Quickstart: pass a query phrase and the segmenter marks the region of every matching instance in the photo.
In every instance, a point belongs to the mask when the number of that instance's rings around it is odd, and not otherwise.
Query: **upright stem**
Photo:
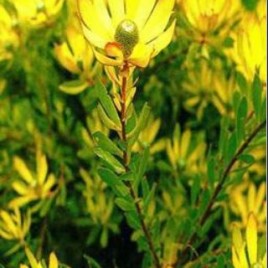
[[[139,217],[139,220],[144,234],[154,261],[155,268],[161,268],[160,262],[155,250],[153,242],[149,231],[147,227],[143,218],[142,211],[135,192],[130,182],[127,181],[126,184],[129,189],[130,193],[131,196],[134,202],[136,211]],[[128,71],[129,66],[128,68],[127,62],[123,67],[123,75],[121,89],[121,112],[120,116],[121,122],[121,133],[122,139],[126,145],[127,142],[126,129],[126,108],[127,110],[126,104],[127,88],[128,76],[124,74],[129,72]],[[123,153],[123,162],[126,172],[128,172],[128,164],[129,158],[127,145],[126,148]]]

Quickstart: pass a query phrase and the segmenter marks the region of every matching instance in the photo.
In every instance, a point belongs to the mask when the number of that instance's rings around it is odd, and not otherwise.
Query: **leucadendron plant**
[[[6,0],[0,0],[0,268],[65,268],[70,267],[111,268],[201,268],[205,267],[266,268],[265,244],[266,240],[266,158],[266,91],[267,87],[266,18],[265,0]]]
[[[91,45],[96,58],[104,67],[111,82],[111,89],[107,88],[100,84],[97,89],[97,93],[99,101],[98,109],[101,118],[107,127],[118,134],[112,139],[100,132],[93,133],[96,143],[95,152],[105,163],[99,170],[100,177],[112,188],[116,195],[115,203],[121,208],[124,213],[129,225],[133,228],[139,248],[146,253],[146,261],[149,266],[161,267],[161,257],[159,253],[160,245],[157,241],[153,230],[158,222],[154,219],[154,215],[148,212],[156,187],[150,187],[145,177],[146,165],[149,155],[149,148],[145,144],[142,152],[133,154],[133,147],[138,140],[140,134],[147,125],[150,114],[150,107],[146,102],[141,111],[136,112],[133,101],[137,88],[135,75],[139,72],[139,68],[146,68],[152,59],[171,42],[176,22],[171,16],[175,0],[159,1],[129,1],[125,0],[111,1],[94,1],[78,0],[78,7],[82,30],[85,37]]]
[[[241,78],[238,73],[237,84],[241,87],[237,90],[232,89],[232,100],[227,100],[220,104],[224,107],[228,102],[229,108],[235,113],[229,118],[234,118],[234,123],[227,119],[228,115],[223,112],[218,154],[207,153],[206,144],[198,143],[202,148],[197,152],[198,146],[191,148],[194,144],[191,139],[190,130],[185,130],[180,146],[175,136],[173,152],[170,141],[167,141],[167,153],[173,167],[172,173],[175,178],[187,177],[190,190],[190,207],[184,191],[177,189],[177,196],[170,188],[170,193],[162,192],[163,211],[157,211],[158,204],[156,198],[157,184],[150,181],[146,174],[149,159],[152,155],[148,143],[140,143],[141,147],[138,151],[134,149],[140,135],[149,123],[150,107],[146,102],[139,112],[134,104],[134,95],[138,89],[137,76],[143,76],[139,71],[148,67],[153,58],[169,45],[173,37],[176,21],[172,16],[175,0],[130,1],[126,0],[109,1],[97,1],[77,0],[79,18],[83,35],[90,45],[96,58],[104,67],[110,85],[99,82],[94,90],[98,100],[98,109],[99,115],[104,124],[110,131],[110,136],[98,131],[92,134],[96,144],[94,152],[104,162],[98,171],[100,177],[112,190],[115,195],[115,202],[124,215],[128,224],[133,230],[132,238],[144,254],[142,267],[168,268],[177,267],[200,267],[204,253],[207,263],[222,265],[221,259],[204,252],[206,236],[212,225],[219,217],[218,207],[231,172],[235,168],[246,168],[244,163],[252,159],[246,155],[248,146],[265,125],[262,108],[256,108],[257,101],[263,108],[262,84],[257,72],[249,84],[250,91],[255,91],[253,100],[244,93]],[[223,29],[222,40],[228,36],[228,30],[222,28],[225,22],[232,17],[232,23],[239,18],[236,7],[228,14],[228,4],[221,1],[211,4],[203,15],[203,7],[198,11],[189,8],[190,2],[182,1],[188,21],[193,25],[200,25],[194,30],[204,38],[210,34],[214,37],[214,30]],[[198,163],[198,169],[194,170],[189,151],[193,152],[192,161]],[[184,163],[175,155],[180,155],[186,159]],[[210,59],[209,51],[201,56]],[[234,180],[242,181],[243,173]],[[200,84],[209,78],[204,75]],[[198,45],[207,45],[203,39]],[[232,132],[226,131],[231,127],[236,129]],[[217,107],[214,100],[212,95],[212,103]],[[201,94],[201,102],[205,101]],[[188,207],[187,214],[184,206]],[[215,13],[223,15],[217,17]],[[169,217],[165,214],[169,210]]]

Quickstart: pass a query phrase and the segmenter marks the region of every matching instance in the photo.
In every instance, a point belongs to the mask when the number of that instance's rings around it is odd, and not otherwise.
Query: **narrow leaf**
[[[213,188],[215,181],[216,177],[215,173],[215,169],[216,163],[215,158],[211,157],[208,161],[207,166],[208,184],[209,182],[210,187]]]
[[[59,89],[64,92],[68,94],[74,95],[78,94],[82,92],[88,87],[88,83],[84,81],[76,80],[71,81],[65,82],[59,86]]]
[[[243,154],[239,156],[238,159],[246,163],[247,164],[252,164],[256,161],[255,160],[254,156],[253,156],[249,154]]]
[[[129,145],[130,147],[135,143],[138,138],[140,133],[145,127],[148,121],[150,113],[150,108],[146,102],[143,107],[140,115],[138,119],[138,121],[135,127],[127,136],[127,137],[129,140]]]
[[[122,151],[118,148],[116,144],[101,132],[97,132],[93,134],[93,136],[95,140],[99,147],[105,151],[107,151],[112,154],[116,155],[120,157],[124,156],[123,155]]]
[[[245,135],[245,121],[247,114],[248,110],[248,106],[247,101],[245,97],[243,97],[240,102],[237,110],[236,119],[236,124],[237,142],[239,143],[244,139]]]
[[[123,165],[111,154],[109,152],[105,151],[99,147],[96,147],[94,150],[95,154],[98,156],[107,163],[114,169],[114,171],[120,174],[125,172],[125,169]]]
[[[257,75],[255,75],[255,76],[252,87],[252,98],[254,110],[257,118],[260,119],[261,110],[262,100],[262,85],[261,81]]]
[[[105,168],[102,168],[98,170],[100,176],[105,183],[107,183],[107,185],[111,187],[117,196],[125,196],[129,194],[129,191],[127,187],[120,179],[115,173],[110,170]]]
[[[106,89],[103,84],[99,83],[96,85],[96,89],[98,92],[98,97],[100,102],[106,113],[113,122],[118,126],[120,126],[120,120],[119,116],[112,99],[109,95]]]
[[[97,108],[100,118],[105,126],[109,129],[111,129],[115,130],[120,131],[120,126],[117,126],[109,117],[106,113],[105,111],[100,104],[97,107]]]
[[[117,198],[116,197],[115,202],[123,211],[127,212],[131,211],[135,211],[135,207],[133,203],[133,202],[130,201],[125,198]]]

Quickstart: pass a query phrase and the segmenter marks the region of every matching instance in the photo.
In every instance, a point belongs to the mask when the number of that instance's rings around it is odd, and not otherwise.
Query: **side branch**
[[[224,170],[220,179],[207,206],[198,223],[201,228],[204,225],[211,214],[212,209],[213,205],[214,204],[226,181],[233,167],[237,161],[239,157],[245,150],[251,142],[257,135],[261,129],[265,127],[266,123],[266,119],[256,127],[248,137],[241,145],[237,151]],[[195,231],[186,243],[184,248],[181,253],[182,259],[177,261],[177,263],[175,263],[173,267],[177,267],[179,265],[184,263],[185,261],[185,256],[189,250],[189,246],[193,244],[197,237],[197,232]]]

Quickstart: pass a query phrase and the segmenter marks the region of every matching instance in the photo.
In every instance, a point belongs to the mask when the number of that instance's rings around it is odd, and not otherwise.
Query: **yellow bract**
[[[66,69],[72,73],[77,74],[81,74],[88,75],[91,71],[93,60],[94,59],[92,50],[87,43],[80,31],[74,26],[76,25],[70,24],[66,31],[66,37],[67,41],[60,44],[56,44],[54,50],[57,58],[62,66]]]
[[[204,155],[206,150],[206,146],[204,142],[200,142],[195,148],[191,148],[191,143],[192,133],[190,129],[185,130],[183,133],[180,133],[178,126],[177,126],[174,132],[174,135],[172,139],[167,141],[166,149],[168,158],[172,166],[176,170],[183,170],[185,169],[192,172],[200,172],[200,170],[204,171]]]
[[[233,16],[237,10],[239,5],[239,1],[235,0],[206,0],[208,1],[200,0],[182,0],[181,3],[186,16],[190,24],[198,31],[204,34],[214,31],[220,27],[225,21]]]
[[[175,20],[170,25],[169,22],[175,0],[149,0],[145,1],[139,0],[78,0],[79,6],[79,11],[81,18],[81,23],[84,34],[86,38],[94,48],[95,55],[99,61],[105,65],[121,66],[127,63],[132,66],[146,67],[151,59],[155,56],[170,43],[173,33],[175,25]]]
[[[17,34],[14,29],[14,22],[11,15],[10,15],[2,5],[0,5],[0,62],[3,60],[8,60],[12,58],[12,54],[10,52],[10,48],[15,47],[18,45],[18,38]]]
[[[29,231],[31,223],[31,216],[29,212],[28,211],[24,217],[22,217],[20,212],[18,208],[16,208],[11,212],[3,210],[0,210],[0,237],[7,240],[17,240],[23,243],[25,237]]]
[[[22,264],[21,263],[20,268],[58,268],[59,266],[58,260],[54,252],[50,253],[49,260],[49,264],[47,265],[43,265],[43,262],[37,260],[29,248],[26,248],[25,251],[26,254],[30,264],[30,266]]]
[[[265,182],[261,183],[258,188],[254,183],[250,182],[244,182],[237,186],[231,191],[230,196],[230,203],[231,209],[238,217],[239,215],[240,220],[236,222],[237,226],[241,228],[245,228],[247,223],[247,219],[249,212],[253,212],[258,223],[258,231],[264,232],[266,228],[266,203],[265,196],[266,186]]]
[[[10,207],[19,207],[24,205],[32,201],[37,200],[42,200],[51,197],[52,193],[52,187],[56,184],[56,180],[54,174],[48,174],[48,169],[46,157],[39,150],[36,155],[36,172],[34,173],[30,171],[25,163],[21,158],[17,157],[14,158],[14,166],[16,170],[19,174],[21,178],[16,180],[12,183],[12,187],[20,196],[13,199],[9,204]]]
[[[20,22],[28,24],[35,27],[37,26],[41,26],[47,24],[49,24],[59,12],[62,7],[64,0],[12,0],[12,2],[17,10],[18,14],[18,18]]]
[[[185,108],[191,112],[194,112],[199,120],[203,117],[205,108],[207,107],[209,103],[213,104],[220,114],[227,114],[229,111],[232,93],[234,92],[235,86],[235,82],[234,77],[228,77],[224,74],[222,66],[216,66],[214,67],[210,66],[208,61],[202,60],[199,65],[195,65],[192,70],[189,70],[188,74],[188,78],[183,84],[183,89],[185,90],[187,97],[186,101],[184,103]]]
[[[142,130],[137,141],[132,148],[133,153],[134,152],[139,152],[143,150],[148,146],[149,146],[150,153],[153,154],[158,152],[164,150],[166,145],[166,141],[164,139],[160,139],[156,141],[155,140],[156,137],[159,131],[161,123],[160,119],[153,120],[155,119],[151,116],[148,121],[147,126],[146,128]]]
[[[235,224],[232,233],[233,242],[232,243],[232,260],[234,268],[266,268],[266,253],[261,258],[258,254],[258,247],[257,226],[257,222],[253,213],[250,213],[248,217],[245,238],[243,238],[240,230]]]
[[[264,82],[266,81],[267,70],[266,61],[267,54],[266,45],[267,44],[266,37],[266,28],[267,30],[265,7],[263,7],[264,12],[259,12],[259,14],[251,13],[246,15],[242,21],[239,28],[236,33],[233,37],[234,41],[234,46],[231,55],[236,62],[239,71],[244,74],[246,78],[252,81],[254,76],[256,72],[258,72],[261,80]],[[262,3],[266,1],[260,1],[260,7]]]
[[[86,185],[83,195],[86,201],[87,210],[91,217],[94,223],[99,225],[100,224],[103,226],[107,226],[111,217],[113,210],[114,206],[114,202],[113,198],[109,198],[105,193],[106,184],[97,176],[92,178],[85,169],[80,169],[80,174],[82,178]]]

